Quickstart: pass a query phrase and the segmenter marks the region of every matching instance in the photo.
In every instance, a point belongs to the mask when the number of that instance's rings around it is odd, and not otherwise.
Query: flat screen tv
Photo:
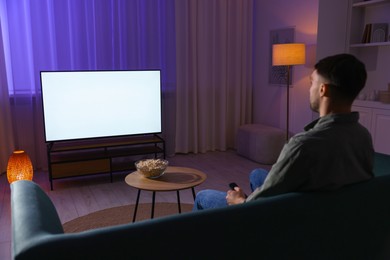
[[[98,138],[161,133],[162,126],[161,121],[161,70],[133,70],[131,71],[41,71],[41,91],[42,95],[45,138],[46,142],[50,142],[83,139]]]

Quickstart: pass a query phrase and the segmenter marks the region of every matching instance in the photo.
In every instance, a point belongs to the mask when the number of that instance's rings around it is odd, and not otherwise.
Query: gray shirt
[[[305,131],[294,136],[284,146],[277,161],[272,167],[262,186],[258,188],[248,197],[246,201],[252,200],[262,197],[271,196],[289,192],[334,190],[346,185],[370,179],[373,177],[373,168],[374,152],[371,136],[367,129],[358,122],[359,116],[358,112],[353,112],[349,114],[333,114],[324,116],[314,121],[305,127]]]

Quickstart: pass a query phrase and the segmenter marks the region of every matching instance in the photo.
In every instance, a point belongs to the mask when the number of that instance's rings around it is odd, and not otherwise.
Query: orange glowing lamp
[[[31,161],[29,157],[25,151],[21,150],[15,150],[11,155],[8,161],[7,170],[7,178],[9,183],[11,183],[18,180],[29,180],[31,181],[33,177],[33,169]]]

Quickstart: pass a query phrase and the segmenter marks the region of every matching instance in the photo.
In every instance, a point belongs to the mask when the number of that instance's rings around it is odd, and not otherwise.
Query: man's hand
[[[232,205],[244,203],[245,201],[246,196],[242,189],[239,187],[235,187],[234,190],[229,190],[228,189],[226,198],[227,202],[228,205]]]

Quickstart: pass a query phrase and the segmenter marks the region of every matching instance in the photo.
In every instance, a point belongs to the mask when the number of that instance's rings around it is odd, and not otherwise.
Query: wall
[[[306,44],[307,57],[307,61],[305,65],[298,65],[293,68],[293,83],[290,89],[290,132],[294,133],[301,132],[304,126],[311,121],[316,114],[311,111],[309,105],[309,91],[310,83],[309,79],[315,60],[315,50],[317,38],[318,0],[275,0],[271,1],[255,1],[254,13],[254,44],[255,48],[254,67],[253,112],[253,123],[261,123],[285,129],[286,113],[286,85],[270,85],[268,82],[268,73],[271,56],[270,54],[269,37],[270,30],[281,29],[289,27],[295,27],[295,42],[301,42]]]

